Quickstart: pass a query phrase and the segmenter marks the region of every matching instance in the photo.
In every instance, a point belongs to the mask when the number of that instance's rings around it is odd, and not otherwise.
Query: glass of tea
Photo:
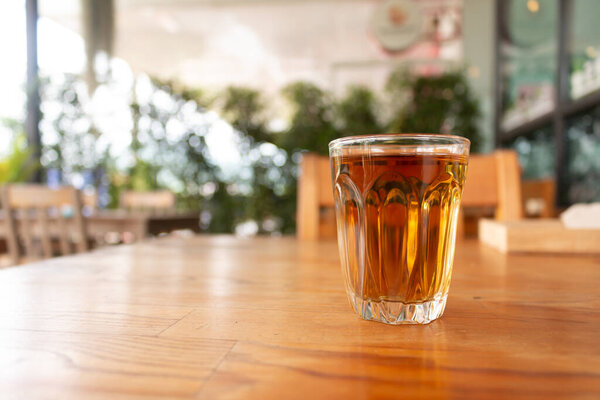
[[[392,324],[428,323],[440,317],[444,311],[452,272],[459,204],[466,175],[470,141],[460,136],[427,134],[381,134],[383,135],[347,137],[332,141],[329,146],[336,212],[339,250],[347,294],[354,309],[362,318]]]

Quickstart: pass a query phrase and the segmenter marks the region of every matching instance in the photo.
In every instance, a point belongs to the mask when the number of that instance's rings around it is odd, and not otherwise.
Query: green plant
[[[436,133],[457,134],[468,138],[471,142],[471,150],[475,153],[480,150],[481,141],[477,121],[480,115],[479,104],[470,90],[465,76],[460,72],[450,72],[435,76],[416,76],[408,74],[405,70],[397,70],[391,74],[386,85],[386,89],[395,108],[394,116],[390,124],[391,131],[410,133]]]
[[[4,158],[0,159],[0,183],[7,183],[24,182],[28,180],[39,166],[38,164],[31,162],[30,157],[31,152],[28,150],[26,138],[24,134],[18,134],[13,136],[9,152]]]
[[[259,91],[243,87],[231,86],[226,88],[222,96],[224,101],[222,109],[222,116],[234,127],[238,130],[251,137],[255,142],[272,141],[271,136],[266,128],[265,111],[265,103]]]
[[[468,91],[465,81],[458,75],[422,78],[409,77],[396,73],[388,81],[388,92],[396,109],[392,123],[381,122],[381,102],[370,89],[359,86],[350,87],[341,100],[311,83],[297,82],[285,87],[281,93],[290,106],[291,114],[288,128],[280,133],[268,130],[267,101],[258,90],[232,85],[210,99],[203,90],[187,88],[174,82],[140,78],[135,83],[146,85],[142,91],[133,91],[129,110],[132,122],[130,152],[122,158],[113,158],[110,147],[98,148],[104,134],[92,122],[92,118],[86,114],[87,94],[76,76],[66,76],[62,85],[47,86],[45,101],[52,101],[61,107],[47,107],[59,113],[45,115],[43,156],[44,166],[59,170],[63,179],[71,173],[94,171],[95,185],[103,182],[111,198],[111,206],[116,206],[120,191],[127,189],[145,190],[165,188],[177,193],[179,208],[201,212],[202,230],[213,233],[232,233],[241,222],[254,221],[258,227],[258,233],[294,233],[298,166],[298,154],[305,150],[327,155],[329,141],[345,135],[379,133],[391,125],[403,131],[458,131],[473,139],[477,104]],[[237,132],[236,141],[241,158],[238,170],[225,172],[212,158],[206,138],[218,132],[213,130],[214,117],[206,113],[206,107],[210,107],[226,119]]]
[[[204,112],[203,107],[192,96],[202,97],[201,92],[185,89],[167,82],[152,79],[148,82],[150,91],[145,98],[136,98],[130,107],[133,121],[132,138],[132,148],[134,163],[127,173],[131,177],[123,184],[128,188],[139,190],[166,188],[176,193],[180,207],[189,210],[197,210],[206,209],[214,194],[203,194],[201,189],[206,183],[214,184],[218,183],[218,167],[212,164],[207,156],[208,150],[205,135],[210,127],[209,123],[198,123],[196,117]],[[190,108],[190,102],[196,103]]]
[[[341,132],[343,132],[343,136],[381,133],[383,129],[378,119],[378,110],[380,106],[376,97],[372,90],[363,86],[350,86],[345,97],[338,103],[338,111],[341,122]]]
[[[292,115],[289,129],[282,134],[280,145],[291,154],[301,150],[313,151],[324,155],[328,154],[328,143],[340,136],[336,124],[335,106],[331,95],[313,84],[306,82],[296,82],[285,87],[282,91],[283,96],[290,104],[292,108]]]
[[[156,77],[152,77],[151,80],[154,87],[158,89],[162,89],[175,95],[186,101],[192,101],[200,108],[204,109],[212,106],[216,99],[215,96],[209,96],[206,91],[200,88],[191,88],[179,82],[172,80],[164,80]]]
[[[222,114],[242,136],[241,150],[246,163],[251,172],[250,177],[244,180],[251,189],[240,206],[245,211],[241,219],[256,221],[259,233],[271,233],[275,231],[286,233],[291,233],[295,231],[296,167],[285,150],[278,147],[274,144],[274,135],[269,132],[266,127],[265,110],[265,103],[259,92],[253,89],[238,87],[228,87],[223,94],[223,101]],[[265,155],[265,149],[270,153]]]
[[[107,152],[102,153],[98,152],[97,142],[101,134],[95,126],[86,109],[89,100],[86,86],[77,75],[65,74],[62,80],[57,83],[46,79],[42,86],[42,99],[47,108],[56,111],[44,113],[40,126],[42,141],[42,166],[46,169],[55,169],[61,171],[63,176],[88,171],[92,171],[105,164]]]

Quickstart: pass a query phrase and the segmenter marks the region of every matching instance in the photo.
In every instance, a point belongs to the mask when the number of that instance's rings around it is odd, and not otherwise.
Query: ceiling
[[[369,31],[369,22],[378,2],[371,0],[116,0],[116,35],[114,49],[115,55],[127,61],[134,71],[183,82],[188,85],[212,88],[233,84],[259,87],[272,92],[290,81],[301,79],[311,80],[326,86],[339,85],[344,86],[348,80],[373,86],[381,86],[390,68],[390,61],[409,55],[416,59],[431,58],[429,48],[421,46],[399,56],[391,56],[382,51]],[[80,0],[40,0],[40,15],[50,18],[76,32],[82,32]],[[462,1],[425,0],[419,2],[425,10],[460,8]],[[456,51],[449,58],[456,58]]]

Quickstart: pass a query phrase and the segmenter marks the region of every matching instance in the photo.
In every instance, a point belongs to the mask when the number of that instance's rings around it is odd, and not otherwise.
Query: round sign
[[[416,41],[421,35],[423,23],[422,16],[419,6],[415,2],[408,0],[386,0],[377,7],[371,21],[371,28],[376,38],[385,49],[389,51],[397,51],[405,49]]]

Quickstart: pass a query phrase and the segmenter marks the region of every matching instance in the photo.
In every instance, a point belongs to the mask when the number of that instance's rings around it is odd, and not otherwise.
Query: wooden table
[[[454,276],[446,311],[442,319],[425,326],[391,326],[360,320],[350,309],[343,290],[335,243],[300,243],[292,239],[212,237],[166,238],[0,270],[0,398],[116,399],[155,398],[256,399],[412,398],[443,399],[501,399],[600,398],[600,258],[576,257],[507,256],[473,242],[458,243]]]
[[[190,230],[194,232],[199,232],[199,213],[195,212],[170,212],[161,214],[141,212],[134,212],[123,210],[103,210],[85,217],[86,228],[87,232],[91,239],[95,239],[104,235],[110,232],[115,232],[119,233],[128,232],[132,234],[137,240],[165,232],[170,232],[176,230]],[[6,237],[3,211],[0,209],[0,241]],[[55,219],[49,218],[49,230],[52,235],[58,235],[58,225]],[[33,224],[33,230],[39,229],[36,224]],[[21,221],[17,218],[17,225]],[[4,249],[3,245],[0,249]]]
[[[195,232],[199,232],[199,213],[195,212],[189,213],[183,213],[171,212],[162,214],[124,211],[125,210],[103,210],[92,215],[86,218],[87,230],[90,235],[101,235],[110,232],[132,232],[137,240],[161,233],[187,229]]]

